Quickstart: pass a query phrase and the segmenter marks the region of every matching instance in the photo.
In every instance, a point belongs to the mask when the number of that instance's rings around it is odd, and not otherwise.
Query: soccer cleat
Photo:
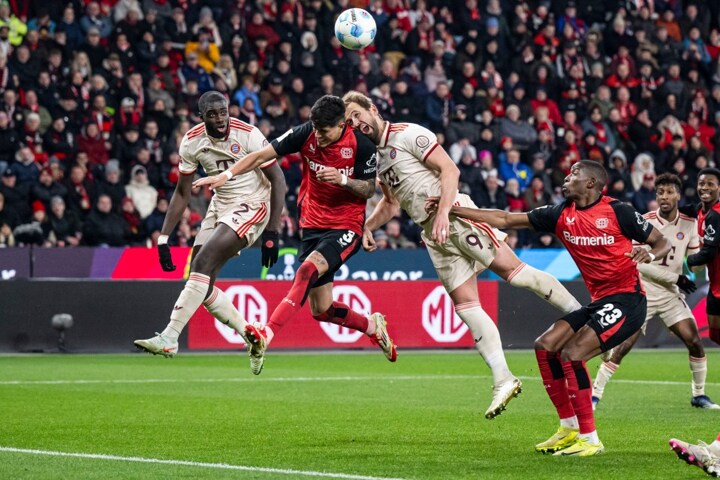
[[[703,469],[709,475],[716,477],[720,477],[720,457],[713,455],[708,448],[708,445],[701,441],[697,445],[688,443],[677,439],[670,439],[669,444],[678,457],[687,463]]]
[[[370,336],[372,343],[378,345],[383,351],[385,355],[390,362],[395,362],[397,358],[397,353],[396,346],[390,337],[387,330],[387,322],[382,314],[377,312],[372,314],[368,317],[369,321],[373,321],[375,324],[375,334]]]
[[[493,387],[493,396],[492,401],[485,413],[485,419],[492,419],[501,414],[505,410],[507,405],[513,398],[518,396],[522,391],[522,383],[518,378],[512,377],[511,379],[503,383]]]
[[[168,358],[174,357],[178,351],[178,342],[167,338],[161,334],[156,332],[156,336],[148,339],[139,339],[134,341],[136,347],[154,355],[161,355]]]
[[[596,396],[592,396],[591,399],[592,403],[592,407],[593,411],[595,411],[601,399],[600,398]]]
[[[244,335],[248,344],[248,350],[250,361],[250,370],[255,375],[259,375],[263,369],[264,363],[264,354],[267,348],[267,336],[265,328],[262,324],[256,322],[255,324],[248,324],[245,326]]]
[[[566,448],[574,444],[579,431],[578,429],[569,428],[569,427],[560,426],[556,433],[552,435],[549,439],[535,446],[535,451],[543,453],[553,453]]]
[[[596,444],[590,443],[586,439],[576,438],[575,442],[563,449],[555,452],[553,456],[578,456],[582,457],[598,455],[604,452],[604,446],[601,441]]]
[[[693,407],[707,409],[720,409],[720,405],[716,404],[706,395],[700,395],[691,398],[691,404]]]

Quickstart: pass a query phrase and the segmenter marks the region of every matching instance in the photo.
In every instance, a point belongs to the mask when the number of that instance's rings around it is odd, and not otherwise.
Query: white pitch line
[[[10,380],[0,381],[0,386],[25,385],[29,386],[36,385],[84,385],[107,384],[159,384],[182,383],[237,383],[256,382],[260,383],[321,382],[403,381],[452,380],[479,380],[492,378],[486,375],[402,375],[398,376],[378,376],[374,377],[360,376],[314,377],[278,377],[248,378],[213,378],[191,379],[158,378],[142,379],[127,379],[87,380],[83,379],[69,380]],[[643,380],[621,379],[613,379],[613,383],[674,386],[686,386],[688,382],[682,381]],[[541,377],[529,376],[519,376],[518,378],[528,381],[540,381]],[[707,386],[720,386],[720,383],[706,382]]]
[[[217,469],[270,473],[288,475],[357,480],[405,480],[400,478],[370,476],[312,471],[246,466],[221,463],[213,463],[177,460],[173,460],[138,457],[130,457],[111,455],[53,451],[7,447],[0,446],[0,452],[63,457],[69,457],[100,460],[132,462],[184,466]]]

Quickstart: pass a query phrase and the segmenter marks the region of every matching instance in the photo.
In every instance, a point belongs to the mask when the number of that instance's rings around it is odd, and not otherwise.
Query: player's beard
[[[373,141],[376,145],[380,143],[380,129],[378,125],[378,120],[374,119],[372,123],[360,123],[359,130]]]
[[[224,138],[227,134],[229,127],[229,119],[225,123],[222,130],[218,129],[215,125],[210,123],[206,123],[206,130],[209,135],[214,138]]]

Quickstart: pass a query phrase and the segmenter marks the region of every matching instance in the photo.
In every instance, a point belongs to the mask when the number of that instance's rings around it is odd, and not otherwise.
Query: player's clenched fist
[[[372,232],[368,229],[364,229],[363,233],[362,244],[364,250],[368,252],[372,252],[377,249]]]
[[[635,263],[650,263],[654,260],[654,256],[651,255],[649,251],[642,247],[633,247],[632,252],[626,252],[624,255],[631,258]]]
[[[334,167],[329,167],[317,172],[316,176],[318,180],[324,182],[334,184],[341,184],[343,175]]]

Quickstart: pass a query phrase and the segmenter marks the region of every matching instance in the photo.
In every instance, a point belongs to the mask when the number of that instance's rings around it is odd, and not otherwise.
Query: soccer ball
[[[375,37],[377,30],[376,23],[373,17],[365,10],[358,8],[352,8],[344,11],[338,16],[335,25],[335,35],[341,44],[348,49],[357,50],[366,47],[372,43]]]

